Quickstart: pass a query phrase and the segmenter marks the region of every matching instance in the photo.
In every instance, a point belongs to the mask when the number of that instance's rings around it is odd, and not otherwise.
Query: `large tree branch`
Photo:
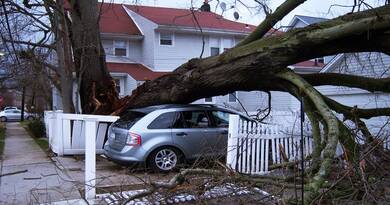
[[[373,92],[379,91],[384,92],[390,92],[390,78],[382,78],[380,79],[376,78],[372,78],[345,74],[335,73],[315,73],[313,74],[301,74],[302,77],[312,85],[315,86],[327,85],[342,86],[358,88]]]
[[[146,82],[143,86],[137,88],[133,95],[124,99],[120,105],[121,109],[115,113],[119,113],[128,108],[145,106],[164,103],[189,103],[200,98],[226,94],[238,90],[248,91],[253,90],[283,90],[283,82],[274,75],[289,65],[317,57],[347,52],[380,51],[390,49],[390,36],[387,32],[390,28],[390,5],[376,9],[347,15],[312,26],[297,29],[279,36],[269,36],[252,42],[243,46],[235,47],[220,55],[203,59],[193,59],[181,66],[172,73],[150,82]]]
[[[236,46],[241,46],[252,42],[261,38],[268,32],[273,28],[273,26],[294,9],[306,1],[307,0],[287,0],[276,9],[273,13],[266,16],[266,17],[258,27],[247,37]]]
[[[384,116],[390,116],[390,108],[381,108],[361,109],[356,107],[352,107],[341,104],[336,101],[325,96],[322,96],[327,104],[331,108],[338,113],[343,114],[345,118],[349,119],[353,119],[357,117],[360,118],[369,119],[373,117]]]

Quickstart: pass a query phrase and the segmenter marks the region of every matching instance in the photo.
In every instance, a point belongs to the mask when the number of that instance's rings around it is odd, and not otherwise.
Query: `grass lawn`
[[[4,123],[0,123],[0,157],[2,156],[4,148],[5,134],[5,125]]]
[[[27,131],[30,136],[35,142],[43,151],[48,152],[49,150],[49,144],[47,140],[47,138],[43,137],[35,137],[32,133],[28,126],[29,123],[31,123],[31,121],[22,121],[24,122],[20,122],[20,125]]]

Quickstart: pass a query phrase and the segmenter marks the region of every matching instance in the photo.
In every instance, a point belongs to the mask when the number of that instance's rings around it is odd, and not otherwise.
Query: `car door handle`
[[[228,131],[226,130],[219,132],[222,134],[228,134]]]
[[[182,132],[180,132],[175,135],[180,136],[184,136],[182,137],[187,136],[187,133],[183,132]]]

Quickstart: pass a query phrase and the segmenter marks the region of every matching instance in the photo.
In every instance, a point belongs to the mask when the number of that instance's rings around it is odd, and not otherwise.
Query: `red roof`
[[[146,6],[124,5],[128,8],[142,16],[152,21],[157,24],[161,25],[176,26],[193,27],[197,28],[198,27],[191,10],[187,9],[168,8],[162,7],[154,7]],[[228,30],[232,31],[250,33],[257,27],[252,25],[231,21],[218,14],[211,12],[194,11],[195,16],[199,23],[200,27],[204,28],[213,29]]]
[[[104,4],[99,3],[98,5],[99,9],[101,5],[101,16],[99,24],[100,26],[100,31],[103,33],[114,33],[118,34],[137,35],[142,35],[136,25],[127,13],[121,4],[107,3],[102,3]]]
[[[155,72],[151,70],[145,66],[141,64],[133,63],[107,63],[108,70],[111,72],[127,73],[131,76],[136,80],[141,81],[149,80],[153,80],[168,73],[169,72]]]
[[[325,66],[325,64],[323,63],[313,61],[310,60],[304,61],[303,62],[297,63],[291,66],[298,67],[312,67],[310,68],[316,67],[321,68]]]

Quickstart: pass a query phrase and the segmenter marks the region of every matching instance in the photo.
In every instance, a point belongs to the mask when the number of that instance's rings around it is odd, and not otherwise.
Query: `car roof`
[[[129,111],[139,112],[147,114],[152,112],[156,110],[165,109],[177,108],[192,109],[213,110],[219,110],[233,113],[241,115],[243,115],[237,111],[218,106],[219,105],[207,104],[164,104],[162,105],[157,105],[145,107],[144,108],[130,109]]]
[[[218,108],[218,106],[207,104],[164,104],[162,105],[157,105],[140,108],[135,109],[131,109],[128,111],[133,111],[137,112],[148,113],[152,112],[156,110],[164,109],[179,108],[191,108],[189,109],[198,108],[204,109],[207,108]]]

